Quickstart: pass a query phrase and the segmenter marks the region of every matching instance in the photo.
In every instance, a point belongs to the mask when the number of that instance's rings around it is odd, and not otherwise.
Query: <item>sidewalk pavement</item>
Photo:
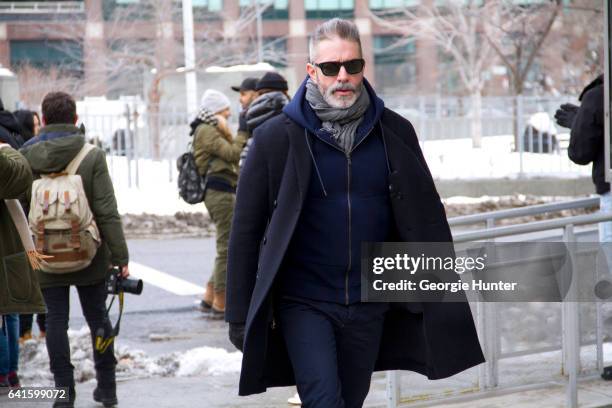
[[[232,379],[223,380],[229,384],[209,381],[205,377],[159,378],[125,380],[118,383],[119,407],[158,408],[166,407],[177,408],[289,408],[287,400],[295,391],[295,387],[271,388],[265,393],[247,397],[238,397],[235,392],[228,392],[234,385],[229,383]],[[515,393],[450,404],[426,405],[439,408],[565,408],[565,388],[561,385],[552,385],[546,388]],[[600,380],[590,380],[579,384],[579,408],[612,408],[612,382]],[[99,408],[102,406],[93,401],[92,394],[95,384],[94,380],[77,386],[77,395],[76,408]],[[0,398],[0,405],[4,408],[33,408],[50,407],[52,403],[9,402],[5,396]],[[366,402],[365,408],[386,407],[380,395],[371,395]],[[403,405],[404,407],[423,406],[422,401],[415,401],[414,404]]]

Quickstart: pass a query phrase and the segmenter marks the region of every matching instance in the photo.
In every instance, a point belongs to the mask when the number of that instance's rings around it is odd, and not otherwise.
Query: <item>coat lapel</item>
[[[288,135],[290,144],[289,157],[293,162],[296,174],[298,191],[299,191],[300,208],[304,201],[306,196],[310,180],[312,160],[306,138],[309,137],[305,130],[290,119],[287,118],[286,122],[288,127]]]

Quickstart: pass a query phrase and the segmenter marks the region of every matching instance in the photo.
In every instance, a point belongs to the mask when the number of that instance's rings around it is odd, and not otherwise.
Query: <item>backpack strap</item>
[[[79,167],[89,152],[95,148],[95,146],[89,143],[85,143],[81,150],[79,152],[68,165],[65,170],[66,173],[70,175],[75,175]]]

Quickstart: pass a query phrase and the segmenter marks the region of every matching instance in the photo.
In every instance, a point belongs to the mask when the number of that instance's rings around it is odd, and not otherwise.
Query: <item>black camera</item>
[[[115,266],[106,281],[106,285],[107,293],[113,295],[119,294],[120,292],[129,293],[137,295],[141,295],[143,288],[143,280],[137,279],[121,278],[121,267]]]

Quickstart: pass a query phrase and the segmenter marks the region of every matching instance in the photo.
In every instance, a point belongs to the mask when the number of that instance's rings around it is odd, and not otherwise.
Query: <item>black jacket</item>
[[[277,276],[303,209],[313,165],[306,141],[304,129],[283,113],[267,121],[255,130],[253,145],[240,178],[229,246],[227,284],[226,318],[228,322],[245,323],[245,337],[239,394],[244,395],[263,392],[267,387],[294,385],[295,381],[282,334],[274,322],[274,306],[273,297]],[[469,305],[465,302],[451,303],[393,303],[385,319],[382,341],[375,370],[412,370],[433,379],[445,378],[484,362]],[[447,242],[452,240],[444,209],[418,143],[415,131],[408,120],[385,108],[380,121],[381,131],[388,149],[390,167],[389,188],[395,240],[411,242]]]
[[[569,157],[574,163],[582,165],[593,163],[592,172],[592,179],[598,194],[602,194],[610,191],[610,184],[605,181],[604,136],[604,91],[603,76],[600,76],[585,88],[580,96],[581,104],[574,119],[571,130],[570,141],[568,152]]]
[[[21,135],[22,130],[21,126],[15,117],[11,112],[4,110],[0,110],[0,142],[8,143],[11,147],[17,150],[23,145],[24,141]]]

